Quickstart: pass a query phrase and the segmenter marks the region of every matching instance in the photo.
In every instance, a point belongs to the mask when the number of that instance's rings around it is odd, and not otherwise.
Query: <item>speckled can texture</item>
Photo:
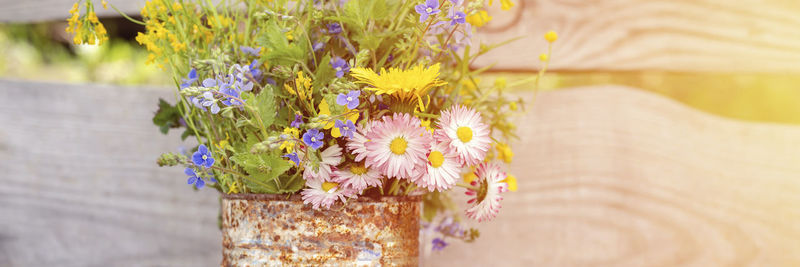
[[[371,198],[360,198],[349,201],[346,205],[338,204],[327,210],[315,210],[304,204],[298,195],[290,197],[279,195],[242,194],[238,195],[224,195],[222,201],[223,266],[417,266],[419,259],[419,242],[420,196],[412,196]]]

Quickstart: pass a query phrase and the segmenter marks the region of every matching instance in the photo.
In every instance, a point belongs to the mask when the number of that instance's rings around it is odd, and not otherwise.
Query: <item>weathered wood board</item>
[[[800,2],[792,0],[597,0],[590,1],[574,0],[513,0],[517,4],[511,11],[501,11],[496,0],[490,12],[495,19],[482,29],[479,40],[494,43],[520,36],[524,38],[489,54],[476,62],[475,68],[497,62],[495,70],[534,70],[539,68],[538,54],[546,51],[546,43],[541,36],[548,30],[557,30],[561,37],[554,47],[551,68],[555,70],[643,70],[750,72],[800,72]],[[38,0],[34,1],[0,0],[0,22],[23,22],[65,19],[74,0]],[[109,0],[124,12],[135,14],[144,6],[144,0]],[[114,15],[114,11],[98,9],[99,15]]]
[[[800,266],[800,145],[800,127],[739,122],[707,115],[661,97],[623,87],[606,86],[541,93],[535,106],[518,119],[522,140],[515,144],[516,156],[510,170],[519,178],[519,192],[507,194],[499,218],[479,226],[483,235],[475,244],[454,244],[427,261],[428,266]],[[220,234],[216,226],[218,199],[213,191],[192,192],[179,168],[157,168],[153,162],[160,152],[178,149],[177,135],[163,136],[149,122],[158,97],[171,97],[172,89],[72,85],[0,81],[0,266],[217,266],[220,261]]]

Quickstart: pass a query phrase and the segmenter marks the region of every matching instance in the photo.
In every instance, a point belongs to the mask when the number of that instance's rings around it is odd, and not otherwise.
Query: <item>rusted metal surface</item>
[[[224,195],[222,201],[223,266],[417,266],[419,259],[419,242],[420,196],[403,197],[361,198],[349,201],[346,205],[336,205],[327,210],[315,210],[304,204],[298,195],[289,197],[278,195],[244,194],[240,195]]]

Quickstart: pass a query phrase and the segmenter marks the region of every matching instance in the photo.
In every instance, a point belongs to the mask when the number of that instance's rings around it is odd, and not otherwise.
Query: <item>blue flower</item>
[[[201,105],[204,107],[210,107],[211,112],[212,114],[216,114],[220,111],[220,107],[217,104],[212,92],[208,91],[202,94],[203,99],[199,100]]]
[[[342,136],[345,136],[349,138],[353,138],[353,133],[355,132],[356,128],[353,122],[349,120],[346,120],[346,122],[344,122],[340,120],[336,120],[335,125],[335,127],[339,128],[340,132],[341,132]]]
[[[303,122],[302,115],[299,114],[295,114],[295,120],[291,123],[291,127],[295,128],[299,128],[300,126]]]
[[[456,11],[455,8],[451,8],[449,12],[448,18],[450,19],[450,24],[452,25],[463,24],[467,21],[465,21],[466,15],[465,13],[460,11]]]
[[[180,86],[181,89],[188,87],[194,84],[198,79],[198,77],[196,69],[193,68],[187,75],[187,78],[182,79],[182,83]]]
[[[213,165],[215,161],[211,153],[206,146],[201,144],[198,148],[198,149],[192,156],[192,160],[194,164],[200,166],[204,167],[209,168]]]
[[[439,13],[441,11],[438,9],[439,5],[439,1],[437,0],[426,0],[425,4],[420,4],[415,6],[415,10],[419,15],[420,13],[420,22],[427,20],[430,15],[434,15]]]
[[[303,139],[304,143],[308,145],[314,149],[318,149],[319,148],[323,145],[324,133],[320,132],[316,129],[311,129],[304,133],[303,135]]]
[[[345,105],[350,109],[355,109],[360,103],[359,99],[360,93],[360,91],[356,90],[352,91],[351,91],[345,95],[345,94],[341,93],[337,96],[336,103],[339,105],[345,106]]]
[[[296,166],[299,166],[300,162],[299,156],[298,156],[297,152],[292,152],[294,153],[287,154],[282,156],[287,158],[291,161],[294,162]]]
[[[185,174],[189,176],[188,181],[187,179],[187,184],[194,184],[196,188],[200,189],[204,186],[205,182],[198,176],[194,169],[187,167],[184,172]]]
[[[258,57],[260,53],[261,49],[262,48],[256,48],[245,46],[240,46],[240,50],[244,53],[249,54],[253,56]]]
[[[432,244],[433,244],[432,250],[437,251],[439,251],[445,248],[448,244],[442,239],[437,237],[432,240]]]
[[[331,59],[330,63],[332,68],[336,71],[336,75],[338,78],[342,78],[344,74],[345,73],[349,72],[350,68],[350,67],[347,62],[343,59],[338,57]]]
[[[219,91],[223,94],[231,97],[229,97],[224,98],[221,102],[224,104],[228,106],[236,106],[243,105],[242,101],[239,100],[240,96],[240,92],[237,90],[231,87],[226,87],[226,88]]]
[[[338,23],[329,23],[328,25],[327,23],[327,28],[328,34],[338,34],[342,32],[342,28],[340,24]]]

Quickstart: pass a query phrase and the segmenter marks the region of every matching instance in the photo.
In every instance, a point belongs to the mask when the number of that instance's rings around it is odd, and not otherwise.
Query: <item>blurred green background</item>
[[[64,31],[65,23],[61,22],[30,24],[10,24],[0,25],[0,78],[73,83],[96,83],[126,85],[172,85],[171,78],[154,66],[144,64],[148,53],[133,40],[139,26],[115,18],[102,20],[109,30],[110,42],[101,46],[76,46],[68,42],[69,38]],[[637,71],[633,72],[550,72],[542,79],[541,90],[554,90],[579,86],[613,84],[624,85],[656,93],[673,99],[692,107],[725,117],[753,121],[800,124],[800,75],[789,73],[683,73],[652,71]],[[530,77],[531,73],[495,73],[486,74],[482,80],[487,83],[498,77],[506,77],[509,83]],[[522,85],[513,90],[532,90],[534,85]]]

